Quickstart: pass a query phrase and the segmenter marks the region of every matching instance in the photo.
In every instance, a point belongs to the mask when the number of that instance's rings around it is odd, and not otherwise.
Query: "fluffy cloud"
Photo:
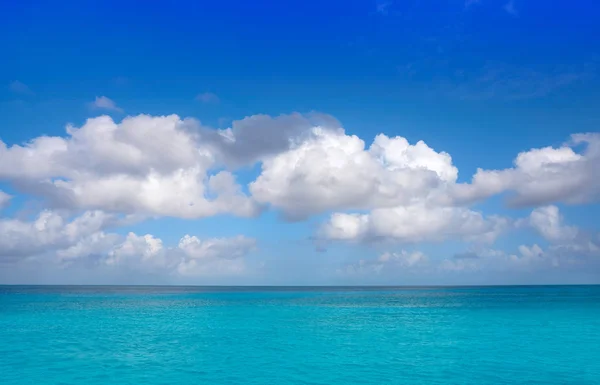
[[[557,207],[549,206],[535,209],[527,218],[517,221],[518,226],[530,226],[550,243],[543,247],[537,244],[527,245],[520,245],[514,253],[489,248],[474,244],[466,251],[458,253],[449,258],[443,255],[436,255],[429,257],[418,251],[387,252],[374,259],[362,259],[344,266],[337,271],[342,277],[351,278],[384,276],[391,282],[400,282],[411,277],[419,276],[420,282],[439,282],[460,283],[471,282],[486,283],[495,282],[502,283],[513,282],[512,278],[521,283],[541,273],[538,277],[552,277],[551,282],[571,275],[575,277],[587,276],[600,268],[600,234],[588,234],[573,226],[565,225]],[[357,232],[357,226],[347,232]]]
[[[86,264],[90,259],[98,265],[106,266],[119,270],[125,269],[133,274],[148,274],[161,275],[165,277],[189,277],[231,275],[237,275],[245,272],[245,266],[244,257],[256,248],[256,240],[242,236],[230,238],[200,239],[195,236],[185,235],[176,247],[166,247],[161,239],[149,234],[141,236],[131,232],[125,238],[112,234],[97,233],[77,244],[65,250],[59,250],[57,254],[61,262]]]
[[[576,227],[563,225],[563,219],[559,212],[558,206],[544,206],[533,210],[527,222],[532,227],[547,240],[554,243],[561,242],[567,242],[572,241],[578,236],[578,230]]]
[[[479,242],[493,242],[510,224],[509,220],[495,216],[486,218],[480,213],[462,207],[448,207],[420,205],[402,206],[386,209],[376,209],[367,214],[356,214],[334,213],[321,229],[321,234],[324,238],[332,240],[359,241],[367,241],[381,239],[386,239],[406,243],[412,243],[432,241],[441,241],[447,239],[456,238]]]
[[[48,210],[43,210],[34,221],[26,221],[18,219],[0,219],[0,257],[24,257],[39,254],[49,250],[71,247],[90,235],[100,232],[104,228],[117,225],[123,221],[121,218],[98,211],[89,211],[76,218],[69,220],[66,215]]]
[[[216,275],[230,275],[245,272],[244,256],[256,249],[256,240],[242,236],[227,238],[201,239],[186,234],[175,247],[166,247],[161,239],[149,234],[139,236],[132,232],[124,236],[118,234],[105,232],[106,229],[129,224],[129,219],[97,211],[89,211],[73,219],[64,213],[44,210],[34,220],[4,219],[0,220],[0,262],[13,262],[19,264],[27,260],[40,266],[59,263],[66,269],[76,266],[96,269],[101,267],[106,271],[127,271],[134,275],[151,274],[157,276],[170,277]]]
[[[257,200],[280,209],[291,219],[300,219],[312,214],[335,209],[361,209],[377,207],[389,207],[428,199],[443,190],[446,185],[454,183],[457,177],[457,170],[452,164],[449,154],[436,152],[423,142],[412,145],[403,137],[390,138],[384,135],[378,135],[371,146],[366,150],[364,141],[356,136],[346,135],[342,129],[332,130],[316,127],[312,131],[312,136],[288,151],[264,160],[261,174],[250,186],[250,191]]]
[[[531,246],[523,245],[519,246],[517,254],[510,254],[502,251],[486,249],[473,250],[455,255],[453,259],[445,260],[441,265],[441,269],[454,270],[521,270],[546,268],[559,269],[564,268],[594,266],[598,267],[600,263],[600,234],[590,234],[582,231],[576,227],[565,225],[561,214],[556,206],[545,206],[533,210],[528,218],[517,221],[517,227],[529,226],[541,235],[549,244],[545,249],[535,243]]]
[[[215,161],[213,153],[199,142],[196,133],[188,127],[192,124],[175,116],[153,117],[141,115],[124,119],[119,125],[107,116],[90,119],[81,128],[67,127],[68,137],[39,137],[23,146],[15,145],[8,147],[0,141],[0,179],[10,180],[23,190],[49,198],[53,204],[62,207],[81,209],[99,209],[107,211],[191,218],[203,217],[223,213],[232,213],[244,216],[256,215],[259,207],[243,193],[231,174],[225,170],[212,176],[207,173]]]
[[[600,181],[597,177],[597,168],[600,163],[600,134],[572,134],[571,141],[558,148],[547,147],[539,149],[534,149],[518,154],[514,162],[515,167],[503,170],[485,170],[479,169],[474,176],[471,184],[456,185],[453,189],[453,197],[460,202],[467,202],[482,199],[507,191],[514,193],[509,203],[518,206],[532,206],[543,205],[555,202],[563,202],[573,204],[578,204],[598,201],[600,197]],[[575,147],[585,146],[581,153],[576,152]]]
[[[160,217],[201,218],[222,214],[250,217],[269,206],[293,221],[324,213],[330,216],[318,231],[318,241],[371,242],[381,240],[405,243],[439,242],[447,240],[464,240],[479,248],[490,243],[514,224],[512,220],[475,211],[470,205],[494,195],[508,193],[512,205],[535,207],[530,216],[515,223],[535,230],[549,243],[522,247],[514,254],[478,249],[447,260],[443,266],[419,254],[405,252],[384,254],[375,261],[366,260],[354,270],[374,271],[380,269],[433,269],[440,272],[480,269],[504,269],[508,266],[562,266],[577,257],[594,258],[600,248],[599,237],[564,223],[555,202],[578,204],[599,201],[600,187],[595,171],[600,164],[600,134],[576,134],[563,146],[532,149],[517,155],[512,168],[500,170],[478,170],[470,183],[457,183],[458,172],[450,155],[423,142],[410,143],[400,136],[377,135],[370,145],[357,136],[347,134],[336,119],[324,114],[294,114],[277,116],[257,115],[233,122],[228,129],[214,130],[195,120],[175,116],[135,116],[116,121],[106,115],[87,120],[81,127],[68,126],[65,136],[41,136],[21,145],[8,145],[0,140],[0,182],[11,183],[11,189],[41,198],[48,208],[34,220],[0,219],[0,253],[5,259],[53,254],[65,265],[84,263],[109,269],[135,270],[178,277],[223,274],[235,275],[246,271],[245,256],[255,248],[255,241],[247,238],[208,239],[186,236],[175,246],[165,246],[158,236],[130,234],[124,236],[108,232],[109,228],[123,224],[123,213],[130,218]],[[255,164],[260,164],[260,173],[246,186],[238,184],[235,172],[243,169],[245,180]],[[0,208],[8,203],[8,195],[0,191]]]
[[[306,114],[293,113],[293,114],[274,117],[266,115],[254,115],[232,122],[231,127],[223,130],[215,130],[202,127],[196,128],[200,133],[202,142],[207,145],[221,162],[231,167],[236,167],[244,165],[251,165],[261,160],[283,153],[313,137],[313,128],[320,127],[327,130],[336,130],[341,126],[336,119],[328,115],[316,113]]]
[[[432,207],[433,213],[448,215],[452,211],[460,216],[473,216],[459,207],[506,191],[515,193],[511,203],[517,205],[538,205],[552,202],[583,203],[597,200],[600,194],[600,185],[593,172],[600,159],[600,134],[577,134],[563,147],[534,149],[517,155],[514,168],[502,170],[478,170],[470,184],[456,184],[458,172],[449,154],[436,151],[422,141],[411,144],[404,138],[379,134],[368,148],[358,136],[346,134],[334,118],[321,114],[292,114],[275,117],[257,115],[233,122],[230,128],[223,130],[210,129],[191,119],[180,119],[177,115],[155,117],[143,115],[125,118],[119,124],[106,116],[90,119],[80,128],[68,126],[66,137],[39,137],[24,145],[8,146],[0,141],[0,180],[8,180],[24,192],[49,198],[54,206],[88,210],[99,210],[161,216],[200,218],[229,212],[243,217],[259,214],[262,205],[269,205],[279,210],[289,219],[302,219],[314,214],[332,211],[390,209],[394,212],[425,205]],[[248,186],[251,196],[247,195],[230,170],[256,163],[261,161],[261,174]],[[586,145],[581,153],[574,151],[580,145]],[[375,212],[373,216],[383,216],[383,212]]]

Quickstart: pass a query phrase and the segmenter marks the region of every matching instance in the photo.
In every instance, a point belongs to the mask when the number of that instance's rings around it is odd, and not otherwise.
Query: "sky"
[[[592,1],[485,0],[289,1],[165,2],[99,1],[21,1],[0,4],[0,284],[337,285],[447,285],[600,283],[600,64],[600,6]]]

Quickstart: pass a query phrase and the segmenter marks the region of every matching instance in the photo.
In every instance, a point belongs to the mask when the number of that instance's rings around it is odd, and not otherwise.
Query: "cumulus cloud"
[[[421,141],[412,144],[400,136],[377,135],[369,147],[357,136],[347,134],[334,118],[321,114],[292,114],[275,117],[256,115],[232,123],[231,127],[223,130],[210,129],[191,119],[182,119],[175,115],[154,117],[143,115],[128,117],[117,123],[107,116],[90,119],[81,127],[68,126],[66,137],[38,137],[23,145],[8,146],[0,140],[0,179],[11,181],[26,192],[47,197],[54,206],[190,218],[197,218],[227,213],[243,216],[257,215],[264,204],[279,210],[289,219],[297,220],[328,211],[394,209],[398,211],[405,207],[431,207],[441,213],[462,211],[459,207],[505,192],[512,192],[511,205],[541,205],[555,202],[582,203],[597,201],[600,196],[600,185],[594,171],[600,159],[600,136],[596,134],[576,134],[569,143],[557,148],[532,149],[518,155],[513,168],[501,170],[478,170],[470,183],[456,183],[458,171],[448,153],[436,151]],[[247,195],[232,173],[237,168],[252,165],[261,162],[261,174],[248,186],[251,196]]]
[[[32,220],[16,219],[0,219],[0,262],[7,262],[14,266],[20,266],[27,262],[36,264],[41,268],[56,265],[62,266],[67,272],[70,268],[100,269],[105,272],[125,272],[138,277],[146,275],[168,278],[228,275],[236,275],[246,272],[245,257],[256,248],[256,240],[241,235],[229,238],[214,238],[202,239],[195,236],[185,235],[176,246],[166,246],[160,238],[150,234],[140,235],[130,232],[126,236],[106,231],[110,229],[131,224],[130,218],[109,214],[99,211],[89,211],[74,217],[65,212],[45,210]]]
[[[545,206],[533,210],[530,216],[516,222],[519,227],[528,226],[538,232],[550,244],[544,248],[536,244],[529,246],[521,244],[518,248],[518,253],[510,254],[503,251],[488,249],[471,250],[455,255],[453,259],[445,260],[441,265],[441,269],[458,270],[505,270],[516,269],[565,268],[576,267],[584,269],[588,266],[596,268],[600,267],[600,234],[586,233],[574,226],[569,226],[565,224],[557,206]]]
[[[215,130],[199,127],[201,140],[209,145],[217,158],[227,165],[233,167],[252,164],[288,151],[293,147],[312,137],[314,127],[321,127],[326,130],[334,130],[340,128],[340,123],[334,118],[329,115],[316,113],[304,114],[295,113],[287,115],[281,115],[274,117],[267,115],[253,115],[240,120],[233,121],[230,128],[222,130]]]
[[[117,104],[111,99],[105,96],[101,96],[99,97],[97,96],[93,102],[89,103],[89,106],[94,109],[100,109],[118,112],[123,112],[123,109],[117,106]]]
[[[224,213],[247,217],[257,215],[268,206],[294,221],[322,214],[329,216],[318,231],[317,240],[324,243],[337,241],[358,242],[388,241],[406,244],[460,240],[486,247],[515,224],[509,219],[476,211],[470,205],[495,195],[507,193],[510,205],[535,207],[530,216],[516,223],[536,230],[550,245],[523,246],[515,255],[481,251],[464,253],[470,257],[448,259],[448,269],[462,269],[487,263],[491,266],[557,260],[561,267],[569,255],[594,256],[599,246],[598,237],[565,224],[554,203],[583,204],[600,200],[600,184],[595,172],[600,160],[600,134],[574,134],[570,141],[558,147],[536,148],[517,154],[513,167],[499,170],[478,170],[469,183],[457,183],[458,172],[450,155],[421,141],[412,143],[400,136],[377,135],[369,145],[356,135],[347,134],[338,121],[328,115],[313,113],[276,116],[256,115],[232,122],[231,127],[221,130],[210,128],[193,119],[182,119],[178,116],[135,116],[116,121],[105,115],[88,120],[81,127],[68,126],[64,136],[41,136],[21,145],[0,143],[0,181],[11,183],[11,189],[37,197],[52,210],[45,210],[35,220],[0,219],[0,252],[5,258],[39,255],[52,250],[63,264],[85,263],[155,272],[166,271],[177,276],[209,275],[216,271],[237,274],[245,270],[244,256],[254,248],[254,241],[245,238],[203,239],[192,236],[183,237],[177,246],[165,246],[157,236],[131,234],[123,236],[106,231],[125,214],[132,218],[160,217],[203,218]],[[365,262],[370,270],[380,265],[412,268],[414,260],[422,268],[438,265],[407,253],[391,254],[375,263]],[[260,173],[246,186],[237,182],[236,171],[246,170],[259,163]],[[0,191],[0,207],[8,202],[8,196]]]
[[[175,115],[159,117],[141,115],[123,119],[122,123],[117,123],[107,116],[90,119],[80,128],[69,126],[67,130],[68,137],[38,137],[23,146],[15,145],[8,147],[0,140],[0,179],[11,180],[29,192],[47,197],[56,206],[80,209],[99,209],[107,211],[190,218],[204,217],[226,212],[249,217],[258,213],[258,206],[242,192],[233,175],[226,171],[211,175],[207,172],[215,163],[214,153],[207,146],[199,143],[196,133],[187,129],[188,123]]]
[[[576,227],[563,225],[563,219],[557,206],[544,206],[533,210],[527,222],[532,227],[547,240],[554,243],[574,241],[577,236],[579,231]]]
[[[320,231],[321,236],[330,240],[359,241],[369,241],[381,239],[396,241],[402,243],[437,242],[449,239],[461,239],[477,242],[492,242],[511,225],[508,219],[495,216],[485,217],[480,213],[462,207],[448,207],[420,205],[400,206],[392,208],[376,209],[367,214],[356,214],[334,213],[322,227]]]
[[[600,233],[587,232],[580,229],[578,227],[564,224],[564,220],[557,206],[547,206],[534,209],[528,218],[519,221],[517,225],[524,226],[529,226],[541,235],[549,244],[546,254],[551,255],[556,258],[596,258],[600,263]]]
[[[446,153],[438,153],[421,141],[411,146],[405,138],[399,137],[390,138],[382,134],[377,136],[371,146],[367,150],[363,140],[353,135],[346,135],[343,129],[330,130],[316,127],[312,131],[312,136],[287,151],[263,161],[261,174],[250,186],[250,191],[259,202],[268,203],[281,210],[289,219],[301,219],[312,214],[335,209],[361,209],[377,207],[389,207],[424,200],[444,189],[445,185],[454,183],[457,177],[457,170],[452,164],[451,157]]]
[[[105,228],[117,225],[121,222],[121,218],[98,211],[88,211],[77,217],[70,219],[66,214],[44,209],[33,221],[17,219],[0,219],[0,257],[26,257],[42,253],[48,250],[72,247],[82,239],[98,232]]]
[[[515,167],[502,170],[487,170],[479,169],[474,176],[470,184],[461,184],[454,186],[453,195],[458,202],[466,202],[479,200],[508,191],[512,193],[509,203],[514,206],[533,206],[544,205],[556,202],[575,204],[594,202],[600,200],[600,181],[596,176],[596,170],[600,162],[600,134],[594,133],[572,135],[571,140],[558,148],[547,147],[538,149],[534,149],[518,154],[514,162]],[[576,147],[584,146],[583,152],[575,152]]]
[[[150,274],[173,278],[226,275],[236,275],[244,273],[246,265],[244,259],[248,254],[256,249],[256,243],[254,239],[241,236],[225,238],[200,239],[195,236],[185,235],[174,248],[165,246],[162,240],[150,234],[140,235],[130,232],[124,238],[115,234],[96,233],[79,243],[67,249],[58,251],[57,255],[61,262],[87,264],[91,259],[95,264],[118,270],[124,269],[134,274]]]
[[[576,277],[587,276],[591,273],[600,271],[600,234],[583,232],[576,227],[565,224],[556,206],[548,206],[535,209],[529,216],[516,222],[518,226],[528,226],[539,232],[542,237],[550,243],[546,246],[541,246],[535,243],[530,245],[521,245],[513,252],[494,249],[482,244],[472,244],[469,249],[449,257],[443,254],[429,257],[418,251],[385,252],[375,259],[363,259],[342,266],[337,272],[343,277],[349,278],[386,276],[392,282],[401,282],[409,277],[420,277],[417,282],[488,283],[526,282],[532,279],[539,280],[542,276],[551,277],[550,282],[561,282],[562,277],[572,276]]]

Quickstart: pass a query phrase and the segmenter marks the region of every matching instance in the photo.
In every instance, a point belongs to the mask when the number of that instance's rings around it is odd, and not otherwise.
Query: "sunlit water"
[[[0,287],[0,385],[91,384],[343,384],[600,384],[600,286],[376,289],[344,288],[333,289],[109,287]]]

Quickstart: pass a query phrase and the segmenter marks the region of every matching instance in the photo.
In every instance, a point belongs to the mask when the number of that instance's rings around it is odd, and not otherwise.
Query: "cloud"
[[[67,212],[44,210],[31,220],[15,219],[0,219],[0,261],[14,267],[30,265],[37,265],[41,269],[61,266],[65,271],[81,269],[95,271],[102,271],[110,274],[127,272],[132,277],[151,276],[169,278],[227,275],[237,275],[246,272],[244,258],[250,253],[256,250],[256,240],[241,235],[229,238],[212,238],[202,239],[195,236],[185,235],[176,246],[165,246],[162,240],[150,234],[140,235],[130,232],[125,236],[105,231],[107,230],[132,224],[131,218],[109,214],[99,211],[88,211],[78,216],[72,216]]]
[[[78,244],[68,249],[58,251],[57,255],[62,263],[89,265],[90,259],[97,266],[119,271],[128,271],[132,274],[143,275],[160,275],[166,278],[171,278],[234,275],[246,273],[245,257],[257,248],[255,239],[240,236],[227,238],[200,239],[195,236],[185,235],[174,248],[165,246],[162,240],[150,234],[140,235],[130,232],[124,237],[113,234],[98,233],[87,238],[87,242]]]
[[[518,12],[516,8],[515,7],[514,0],[509,0],[503,7],[506,12],[510,15],[514,17],[518,16]]]
[[[120,112],[124,112],[123,108],[118,107],[114,101],[109,98],[105,96],[101,96],[95,98],[94,102],[89,103],[89,106],[94,109],[101,109],[111,111]]]
[[[546,253],[560,259],[579,257],[596,258],[600,261],[600,233],[592,233],[584,231],[575,226],[566,225],[562,216],[557,206],[546,206],[534,209],[528,218],[518,221],[518,226],[529,226],[539,233],[550,244]]]
[[[210,92],[203,92],[205,93],[198,94],[195,99],[200,102],[205,103],[218,103],[220,102],[220,98],[215,94]]]
[[[14,81],[13,81],[9,84],[9,88],[12,92],[23,95],[34,95],[34,92],[25,84],[17,80]]]
[[[518,248],[518,253],[511,254],[503,251],[490,249],[473,249],[455,255],[453,259],[444,259],[440,265],[441,270],[464,271],[520,271],[539,272],[545,269],[558,270],[576,270],[583,271],[600,268],[600,234],[591,234],[583,232],[575,226],[565,225],[559,211],[556,206],[547,206],[534,209],[530,216],[517,222],[517,227],[529,226],[535,230],[546,240],[550,243],[545,249],[537,244],[529,246],[521,244]]]
[[[9,205],[10,200],[12,197],[8,194],[0,190],[0,209],[6,208],[5,207]]]
[[[600,134],[594,133],[572,135],[571,140],[558,148],[548,147],[526,151],[519,154],[515,159],[513,168],[501,170],[485,170],[479,169],[473,177],[471,184],[461,184],[453,187],[452,195],[457,201],[462,202],[479,200],[508,191],[514,194],[510,198],[509,203],[514,206],[536,206],[559,202],[578,204],[593,202],[600,200],[600,182],[596,175],[596,170],[600,162]],[[585,147],[582,152],[576,152],[575,148]]]
[[[401,206],[390,208],[376,209],[367,214],[357,214],[333,213],[330,218],[320,229],[320,236],[328,240],[357,241],[389,240],[401,243],[438,242],[449,239],[463,239],[468,241],[477,242],[491,243],[510,226],[510,220],[495,216],[486,218],[480,213],[462,207],[439,207],[419,204],[408,206]]]
[[[67,130],[68,137],[38,137],[23,146],[15,145],[8,147],[0,141],[0,179],[12,181],[19,188],[29,193],[47,198],[54,206],[82,210],[91,209],[136,214],[196,218],[228,213],[244,216],[256,215],[260,208],[243,192],[231,172],[208,173],[215,164],[215,155],[208,143],[204,145],[198,141],[198,136],[190,127],[191,123],[180,119],[175,115],[159,117],[139,116],[126,118],[116,124],[108,115],[90,119],[80,128],[69,126]]]
[[[447,184],[453,184],[457,177],[457,170],[452,164],[451,156],[443,152],[438,153],[421,141],[412,145],[403,137],[389,138],[381,133],[367,150],[363,140],[353,135],[348,135],[340,128],[334,129],[314,127],[310,136],[287,151],[263,161],[261,174],[249,187],[253,195],[259,202],[268,203],[281,210],[290,219],[301,219],[313,214],[335,209],[362,209],[376,207],[389,207],[424,200],[443,190]]]
[[[79,216],[69,220],[67,214],[49,210],[44,210],[32,221],[26,221],[19,219],[0,219],[0,258],[7,257],[27,257],[42,253],[49,250],[71,247],[85,238],[100,231],[105,228],[117,225],[119,221],[119,217],[98,211],[88,211]]]
[[[316,127],[323,127],[327,129],[337,129],[341,124],[334,118],[329,115],[316,113],[306,114],[293,113],[288,115],[281,115],[274,117],[266,115],[253,115],[240,120],[236,120],[231,123],[231,127],[223,130],[214,130],[200,127],[198,130],[202,140],[214,151],[215,155],[222,163],[232,167],[237,167],[243,165],[250,165],[276,155],[283,153],[312,136],[312,130]]]
[[[344,265],[336,271],[340,278],[362,283],[385,282],[395,283],[402,282],[428,283],[464,284],[468,283],[481,284],[529,283],[536,282],[554,283],[561,282],[577,282],[600,269],[600,233],[586,233],[573,226],[565,225],[558,209],[554,206],[535,208],[528,217],[516,222],[519,227],[528,226],[539,232],[550,244],[545,248],[535,243],[531,245],[520,245],[514,253],[493,249],[481,243],[474,243],[466,250],[449,257],[442,255],[426,256],[418,251],[385,252],[375,259],[364,258]],[[360,233],[361,225],[347,226],[344,234],[353,234]],[[415,232],[419,232],[420,215],[414,215],[415,223]]]
[[[547,240],[554,243],[573,241],[577,236],[579,231],[576,227],[562,225],[563,219],[559,212],[558,206],[546,206],[544,207],[540,207],[533,210],[528,220],[529,225],[532,227]]]
[[[221,240],[184,237],[177,247],[166,246],[155,235],[122,236],[108,232],[125,214],[129,220],[153,217],[202,218],[223,214],[253,218],[269,207],[290,220],[302,220],[318,214],[326,217],[312,238],[321,246],[341,242],[376,244],[416,244],[450,241],[466,242],[477,248],[470,257],[450,257],[449,268],[466,269],[492,260],[494,266],[543,257],[564,264],[573,255],[593,256],[599,244],[597,236],[565,224],[555,203],[583,204],[600,200],[600,188],[595,171],[600,162],[600,137],[597,133],[575,134],[562,146],[535,148],[516,154],[513,167],[496,170],[478,170],[469,183],[457,183],[458,171],[450,155],[421,141],[411,143],[402,136],[376,135],[369,145],[359,136],[348,134],[336,119],[326,114],[293,114],[276,116],[256,115],[231,122],[230,127],[220,130],[210,128],[193,119],[182,119],[176,115],[163,116],[133,115],[119,121],[105,115],[89,119],[80,127],[68,126],[63,136],[39,136],[24,144],[8,145],[0,141],[0,181],[9,183],[12,190],[38,198],[46,209],[36,220],[2,219],[0,230],[7,235],[0,242],[5,258],[29,258],[51,252],[65,265],[122,266],[127,270],[142,266],[148,274],[160,274],[161,268],[178,277],[221,271],[236,274],[244,270],[244,260],[233,256],[248,254],[255,241],[241,238]],[[532,228],[549,243],[540,243],[541,253],[530,245],[513,254],[484,257],[480,248],[489,247],[500,236],[516,226]],[[470,206],[498,194],[505,194],[511,206],[533,206],[531,216],[517,221],[477,211]],[[258,175],[246,185],[238,183],[237,172],[259,164]],[[394,257],[395,264],[410,264],[408,258]],[[105,220],[85,220],[92,213]],[[4,206],[8,197],[0,194]],[[436,265],[430,257],[429,268]]]
[[[187,276],[193,276],[209,274],[216,272],[228,274],[240,274],[244,272],[245,268],[243,259],[247,254],[256,249],[256,240],[243,236],[239,236],[232,238],[228,238],[201,240],[193,236],[186,235],[180,241],[178,247],[187,258],[177,266],[177,272],[182,275]]]
[[[401,240],[420,239],[401,230],[405,213],[417,212],[443,229],[448,225],[454,231],[467,228],[482,239],[493,239],[498,233],[494,226],[502,227],[501,220],[482,216],[468,209],[469,205],[498,194],[509,193],[509,204],[513,206],[539,206],[560,202],[578,204],[599,201],[600,187],[595,171],[600,161],[600,134],[574,134],[570,141],[559,147],[535,148],[518,154],[512,168],[497,170],[478,170],[470,183],[457,183],[458,170],[453,164],[450,154],[432,148],[422,141],[411,143],[401,136],[391,137],[379,133],[368,148],[360,137],[346,133],[339,122],[329,115],[312,113],[276,116],[256,115],[232,122],[230,129],[217,130],[202,126],[198,121],[176,116],[131,116],[118,122],[107,116],[89,119],[80,127],[67,126],[66,136],[40,136],[23,145],[8,146],[0,140],[0,180],[9,182],[19,191],[44,198],[51,207],[156,216],[199,218],[228,213],[240,216],[256,216],[266,205],[276,209],[288,219],[297,220],[332,211],[356,224],[358,218],[368,224],[355,238],[387,237]],[[236,180],[234,170],[260,163],[261,172],[248,186],[249,193]],[[381,231],[380,222],[400,223]],[[464,229],[458,236],[469,237]],[[332,238],[349,236],[332,234]]]

